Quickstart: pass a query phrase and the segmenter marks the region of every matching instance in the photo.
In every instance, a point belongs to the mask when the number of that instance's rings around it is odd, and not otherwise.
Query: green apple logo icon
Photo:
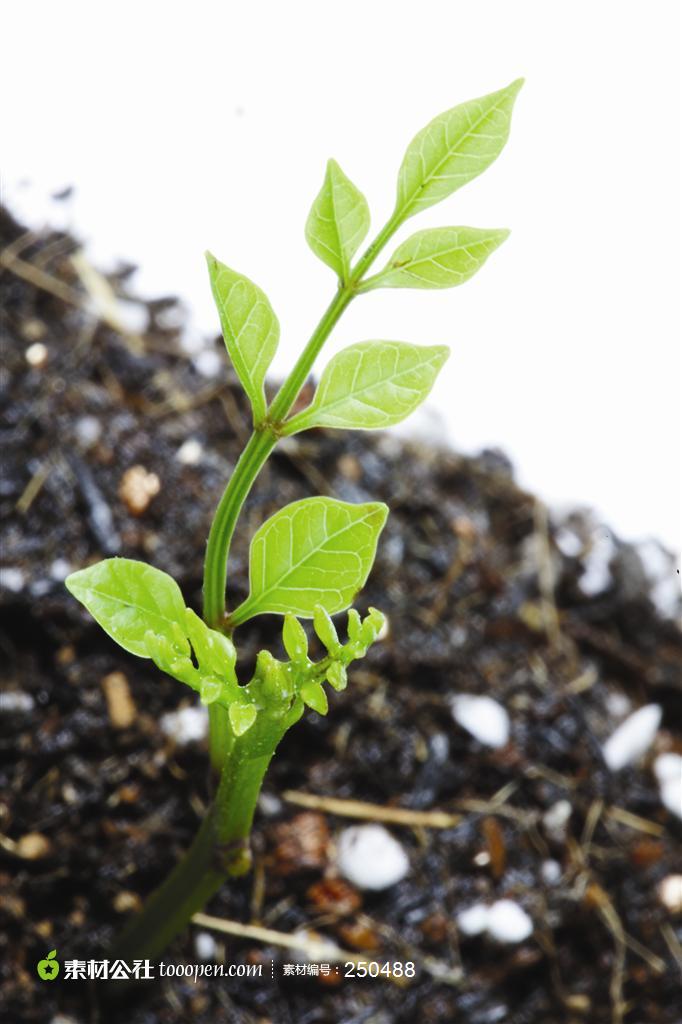
[[[59,973],[60,967],[59,962],[55,959],[57,950],[54,949],[47,954],[46,958],[40,961],[37,965],[37,973],[42,980],[51,981],[55,979]]]

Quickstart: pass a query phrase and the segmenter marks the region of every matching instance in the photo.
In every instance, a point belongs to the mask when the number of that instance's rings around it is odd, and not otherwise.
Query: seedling
[[[377,640],[385,619],[375,608],[363,618],[350,605],[368,577],[388,510],[383,503],[351,504],[325,497],[312,497],[285,506],[257,530],[250,545],[250,593],[235,609],[226,606],[228,556],[236,522],[256,478],[280,438],[315,428],[380,429],[401,422],[425,399],[450,352],[443,346],[422,347],[400,341],[365,341],[346,348],[328,362],[309,406],[292,415],[292,408],[327,337],[350,302],[360,295],[378,288],[449,288],[470,279],[508,235],[507,230],[448,227],[420,230],[399,245],[382,271],[367,276],[380,252],[407,219],[442,200],[483,172],[497,157],[507,141],[513,104],[523,81],[518,80],[502,90],[452,108],[429,123],[411,142],[399,170],[396,206],[387,222],[356,263],[352,262],[369,228],[368,203],[333,159],[306,222],[306,238],[313,251],[338,277],[337,291],[293,369],[269,404],[263,384],[279,341],[279,321],[260,287],[208,254],[208,271],[227,351],[252,408],[253,432],[217,506],[208,539],[203,579],[203,618],[186,606],[179,587],[169,575],[143,562],[122,558],[107,559],[69,576],[65,585],[118,644],[193,689],[209,710],[211,762],[217,783],[214,801],[187,854],[120,937],[116,951],[126,957],[156,957],[229,876],[241,875],[250,867],[249,833],[263,778],[280,739],[308,707],[323,716],[329,710],[325,683],[337,691],[346,688],[348,667]],[[234,634],[245,621],[266,613],[282,616],[283,659],[261,650],[250,682],[239,682]],[[317,661],[310,657],[304,619],[309,619],[326,654]],[[345,642],[340,639],[331,616],[348,610]]]

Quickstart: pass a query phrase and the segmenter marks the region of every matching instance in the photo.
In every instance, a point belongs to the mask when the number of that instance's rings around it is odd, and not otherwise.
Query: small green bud
[[[351,641],[356,642],[360,640],[361,624],[360,614],[355,609],[351,608],[348,612],[348,624],[347,628],[348,636]]]
[[[178,622],[172,620],[171,625],[171,629],[173,642],[179,652],[184,655],[190,655],[190,646],[186,636]]]
[[[360,642],[367,648],[375,642],[379,634],[385,623],[385,616],[375,608],[370,608],[369,614],[367,615],[362,623],[360,631]]]
[[[326,694],[320,682],[308,681],[301,686],[300,695],[304,703],[321,715],[326,715],[328,711],[328,702]]]
[[[200,680],[199,689],[201,703],[205,705],[209,705],[215,702],[221,697],[223,690],[223,684],[221,680],[215,677],[205,677]]]
[[[316,634],[331,656],[338,652],[340,648],[337,631],[331,618],[327,612],[321,605],[316,605],[314,612],[313,623]]]
[[[222,677],[234,679],[234,666],[236,662],[236,651],[231,640],[217,631],[209,628],[199,616],[188,608],[185,614],[186,627],[191,642],[202,671]]]
[[[201,680],[200,674],[189,658],[179,658],[175,657],[164,670],[177,679],[196,689],[200,686]]]
[[[285,615],[282,633],[284,647],[292,662],[299,664],[306,662],[308,654],[308,642],[305,630],[301,624],[295,616],[289,613]]]
[[[333,661],[327,670],[326,674],[326,678],[330,685],[338,692],[343,691],[347,685],[347,674],[346,669],[339,661]]]
[[[236,737],[240,737],[249,730],[256,720],[257,712],[256,708],[253,704],[234,702],[229,705],[228,714],[232,729]]]

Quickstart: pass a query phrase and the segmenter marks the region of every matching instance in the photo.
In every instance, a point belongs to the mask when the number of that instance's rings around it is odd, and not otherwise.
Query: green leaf
[[[437,117],[416,135],[408,147],[399,172],[397,202],[394,216],[401,221],[442,200],[486,170],[502,151],[509,134],[511,115],[515,99],[523,83],[523,79],[518,79],[504,89],[456,106]]]
[[[287,422],[283,433],[289,434],[319,426],[358,429],[384,428],[402,421],[427,397],[439,371],[450,353],[445,346],[423,347],[401,342],[383,341],[368,341],[349,346],[336,355],[324,370],[310,406]]]
[[[264,378],[276,351],[279,338],[279,322],[267,298],[260,288],[244,276],[237,273],[220,262],[211,253],[206,254],[213,295],[219,314],[226,347],[237,374],[252,404],[255,422],[260,422],[265,414]]]
[[[465,227],[450,227],[424,230],[416,233],[399,246],[384,269],[364,283],[361,290],[365,291],[380,287],[411,288],[447,288],[459,285],[470,279],[483,265],[489,256],[509,236],[509,231],[502,229],[480,229]]]
[[[374,560],[378,538],[389,511],[383,503],[351,504],[329,498],[317,497],[295,502],[282,509],[261,526],[254,536],[250,550],[250,595],[231,617],[231,623],[235,626],[258,614],[289,612],[303,618],[312,618],[317,604],[331,614],[347,608],[366,580]]]
[[[369,230],[370,218],[367,202],[362,194],[345,175],[334,159],[328,161],[324,183],[314,202],[307,220],[305,230],[306,238],[313,252],[324,262],[333,269],[344,284],[348,280],[350,261]]]
[[[124,649],[141,657],[149,657],[145,636],[148,630],[166,640],[174,649],[177,655],[189,655],[189,644],[176,624],[185,622],[185,606],[179,586],[169,575],[143,562],[122,558],[111,558],[69,575],[65,582],[66,587],[88,610],[101,627]]]

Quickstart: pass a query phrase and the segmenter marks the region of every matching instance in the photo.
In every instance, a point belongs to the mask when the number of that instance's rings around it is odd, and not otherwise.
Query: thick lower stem
[[[162,885],[150,897],[141,913],[134,918],[117,939],[110,955],[131,962],[136,959],[155,959],[216,892],[228,877],[237,877],[250,869],[251,859],[248,841],[255,809],[265,773],[279,740],[298,714],[298,710],[277,721],[264,719],[254,725],[255,736],[250,733],[233,742],[232,749],[224,763],[215,799],[190,848]]]

